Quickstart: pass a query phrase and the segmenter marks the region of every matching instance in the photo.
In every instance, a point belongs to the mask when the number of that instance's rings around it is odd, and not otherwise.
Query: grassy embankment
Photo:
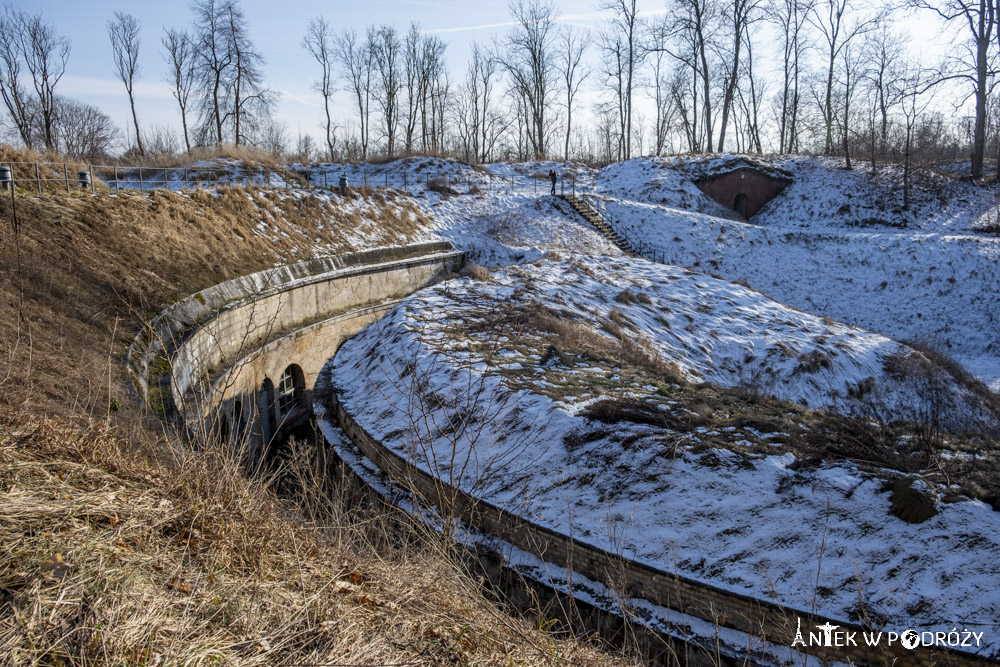
[[[144,318],[173,300],[228,278],[314,255],[415,240],[426,220],[407,200],[373,194],[321,199],[306,194],[280,197],[261,189],[232,188],[212,193],[16,193],[14,208],[8,195],[0,206],[0,529],[0,664],[277,664],[281,663],[418,664],[611,664],[619,661],[579,642],[559,640],[503,613],[430,541],[414,541],[385,515],[356,512],[307,483],[297,501],[276,496],[265,478],[249,476],[224,453],[210,447],[197,451],[141,411],[127,391],[121,361],[127,342]],[[306,483],[317,468],[305,459],[294,470]],[[31,160],[7,151],[0,158]]]

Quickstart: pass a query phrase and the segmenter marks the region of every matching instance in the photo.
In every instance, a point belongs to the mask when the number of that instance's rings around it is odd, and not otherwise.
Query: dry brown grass
[[[15,204],[20,227],[20,272],[10,198],[0,198],[0,261],[5,269],[0,275],[0,289],[7,306],[0,311],[0,359],[23,380],[0,395],[0,404],[22,404],[29,400],[48,413],[81,407],[100,418],[108,407],[87,402],[108,397],[108,353],[123,354],[123,334],[137,330],[151,310],[212,284],[281,263],[312,257],[317,249],[325,255],[357,249],[358,233],[367,233],[375,245],[402,244],[416,239],[427,219],[408,200],[393,200],[381,205],[370,199],[353,198],[348,209],[337,198],[325,201],[311,195],[278,198],[260,188],[227,188],[214,193],[123,193],[118,196],[56,193],[16,197]],[[118,382],[118,363],[113,363],[111,394],[120,396],[124,385]],[[16,303],[22,290],[26,317],[18,323]]]
[[[180,297],[236,275],[311,256],[318,237],[330,250],[349,251],[360,225],[377,226],[379,243],[403,243],[413,238],[424,221],[412,205],[390,197],[382,204],[353,193],[355,215],[314,199],[280,199],[263,190],[235,188],[213,194],[124,194],[115,198],[75,193],[17,197],[19,235],[15,235],[10,200],[0,206],[0,449],[0,665],[155,664],[614,664],[620,662],[582,643],[558,640],[500,611],[435,541],[379,508],[358,509],[348,498],[319,492],[343,487],[312,460],[291,465],[297,496],[279,498],[266,478],[254,477],[208,442],[196,450],[140,411],[128,394],[120,362],[129,335],[149,313]],[[276,241],[255,236],[257,224],[268,224]]]
[[[473,583],[435,549],[403,542],[383,513],[354,517],[339,499],[327,496],[310,510],[325,523],[304,521],[300,506],[276,498],[262,479],[248,479],[232,459],[213,449],[195,452],[170,438],[147,438],[142,447],[122,440],[103,424],[80,426],[6,415],[0,428],[0,543],[0,664],[22,665],[129,664],[381,664],[405,662],[420,665],[485,664],[613,664],[617,661],[581,643],[556,640],[493,608]]]

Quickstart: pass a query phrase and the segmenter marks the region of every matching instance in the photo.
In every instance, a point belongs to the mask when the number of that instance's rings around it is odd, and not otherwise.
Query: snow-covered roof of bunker
[[[767,177],[788,184],[794,180],[791,172],[777,166],[755,158],[751,156],[739,156],[727,155],[705,160],[688,161],[683,165],[690,174],[691,180],[697,183],[711,180],[741,169],[748,169]]]

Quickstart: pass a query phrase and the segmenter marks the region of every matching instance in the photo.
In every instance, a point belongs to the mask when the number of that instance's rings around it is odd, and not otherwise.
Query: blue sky
[[[472,40],[487,42],[492,35],[502,35],[511,24],[507,2],[472,0],[337,0],[333,2],[314,0],[241,0],[254,42],[266,59],[265,76],[268,86],[282,93],[275,117],[285,122],[292,140],[299,132],[320,137],[321,98],[311,88],[319,67],[300,45],[308,20],[323,13],[337,31],[351,27],[361,32],[369,24],[393,23],[404,32],[411,20],[419,21],[425,31],[438,33],[448,45],[446,55],[453,83],[463,78]],[[67,73],[56,91],[102,108],[123,128],[131,127],[126,93],[114,70],[106,25],[117,10],[132,13],[142,23],[141,77],[137,85],[137,106],[141,125],[159,124],[179,127],[179,114],[164,78],[166,67],[160,42],[164,27],[189,27],[192,18],[188,2],[123,2],[111,0],[16,0],[10,4],[32,12],[40,12],[73,42]],[[560,22],[588,28],[597,28],[603,19],[594,2],[583,4],[569,0],[553,0],[561,15]],[[926,39],[912,40],[926,51],[928,42],[937,33],[938,23],[926,15],[905,22],[911,32],[924,30]],[[639,0],[640,11],[646,15],[663,12],[664,0]],[[341,94],[337,116],[343,121],[351,115],[350,99]]]
[[[463,0],[363,0],[341,1],[297,0],[293,2],[242,0],[253,40],[266,59],[265,72],[268,85],[283,94],[276,116],[287,124],[291,137],[300,132],[320,135],[321,98],[310,88],[319,68],[300,45],[308,20],[323,13],[338,31],[351,26],[360,32],[369,24],[393,23],[404,31],[411,20],[419,21],[424,30],[437,33],[448,43],[447,56],[453,81],[463,75],[472,40],[488,41],[492,34],[504,34],[510,21],[507,3]],[[164,27],[188,27],[192,18],[187,2],[118,2],[110,0],[20,0],[9,3],[31,12],[41,11],[46,19],[55,24],[59,33],[72,39],[72,50],[66,74],[56,91],[98,106],[124,127],[130,121],[126,93],[114,70],[106,25],[117,10],[132,13],[142,23],[141,77],[137,86],[137,105],[141,124],[178,124],[179,116],[167,85],[163,81],[166,71],[160,39]],[[556,0],[563,22],[592,27],[600,20],[598,12],[590,6],[566,0]],[[662,11],[662,1],[646,0],[639,6],[648,13]],[[344,97],[344,115],[351,113]]]

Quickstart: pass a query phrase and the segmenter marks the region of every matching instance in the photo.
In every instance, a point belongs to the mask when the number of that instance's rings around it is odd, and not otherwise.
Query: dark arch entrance
[[[258,407],[260,418],[262,443],[265,448],[270,444],[275,432],[274,393],[274,387],[272,382],[269,378],[265,378],[262,384],[258,400]]]
[[[304,407],[305,389],[305,380],[303,370],[296,364],[291,364],[286,368],[281,377],[277,392],[278,422],[286,422],[299,407]]]
[[[733,206],[733,210],[746,220],[748,217],[747,213],[748,211],[748,196],[744,193],[740,193],[736,195]]]

